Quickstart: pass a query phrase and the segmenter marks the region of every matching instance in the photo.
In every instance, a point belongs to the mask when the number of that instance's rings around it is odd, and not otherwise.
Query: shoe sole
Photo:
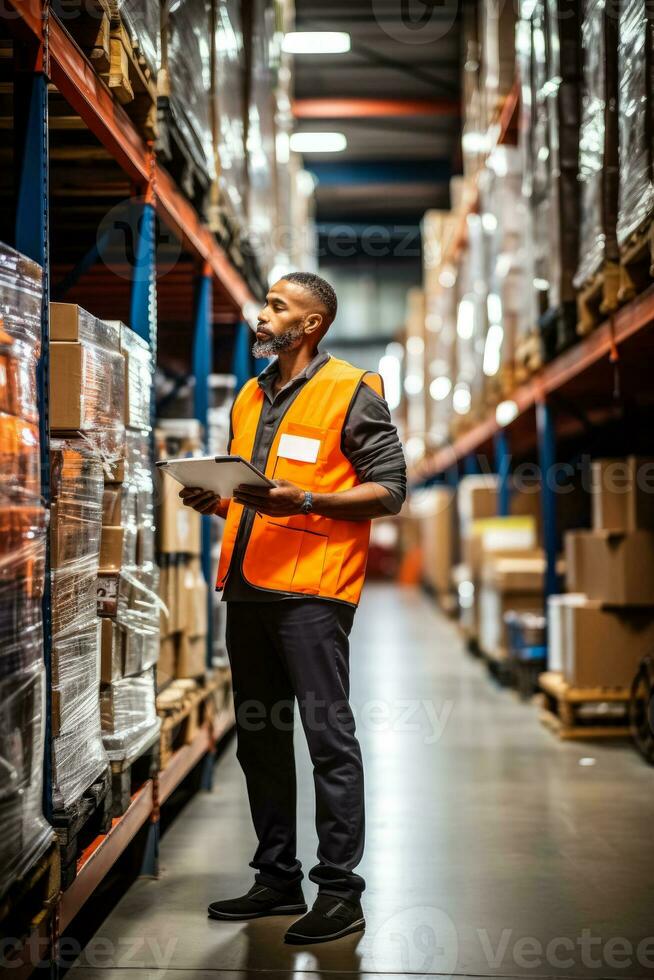
[[[273,909],[247,914],[235,914],[224,912],[215,912],[208,909],[208,917],[215,920],[230,921],[244,921],[259,918],[282,915],[305,914],[308,910],[308,906],[305,904],[301,905],[293,905],[277,907]]]
[[[300,945],[307,945],[331,941],[357,932],[363,932],[366,927],[365,919],[360,919],[341,930],[333,934],[317,937],[308,937],[297,934],[285,935],[284,940],[285,944]]]

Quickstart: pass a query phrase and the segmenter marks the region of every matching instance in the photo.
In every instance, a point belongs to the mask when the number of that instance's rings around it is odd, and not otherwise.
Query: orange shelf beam
[[[529,381],[515,389],[508,398],[516,402],[520,416],[604,359],[608,359],[616,348],[642,331],[654,327],[654,285],[615,313],[612,319],[601,324],[589,335],[554,359]],[[414,479],[426,479],[441,472],[487,443],[500,428],[494,416],[489,416],[453,442],[450,446],[439,450],[416,467]]]

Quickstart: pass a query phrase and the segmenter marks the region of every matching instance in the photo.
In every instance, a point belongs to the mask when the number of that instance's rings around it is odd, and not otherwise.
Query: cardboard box
[[[176,674],[177,678],[190,678],[205,675],[207,668],[207,636],[190,637],[187,633],[180,633],[177,650]]]
[[[124,416],[126,425],[143,430],[150,427],[151,420],[152,362],[152,357],[148,343],[126,325],[114,320],[120,331],[120,348],[125,361],[125,409]]]
[[[588,559],[588,539],[593,532],[587,530],[571,530],[564,533],[564,548],[566,575],[566,587],[568,592],[575,593],[584,593],[586,584],[586,574],[585,570]]]
[[[50,346],[50,386],[49,417],[51,431],[86,431],[100,429],[122,429],[124,412],[124,361],[119,353],[89,344],[70,342],[53,342]]]
[[[592,465],[592,517],[594,529],[626,532],[638,530],[654,530],[654,458],[632,456],[625,459],[605,459],[595,461]]]
[[[484,585],[490,586],[502,593],[522,594],[526,593],[535,594],[540,594],[544,592],[546,562],[544,554],[540,551],[528,552],[523,555],[488,555],[485,559],[482,567],[481,580]]]
[[[475,520],[471,526],[471,534],[462,540],[462,560],[470,569],[473,581],[478,581],[485,556],[491,553],[514,554],[519,556],[527,552],[533,552],[537,544],[536,524],[533,517],[525,516],[521,517],[498,517]]]
[[[115,323],[106,321],[100,320],[76,304],[72,304],[52,302],[49,308],[49,329],[51,342],[60,342],[91,343],[118,352],[120,348],[120,332]]]
[[[161,690],[175,678],[177,641],[177,637],[173,635],[162,638],[160,645],[159,656],[157,663],[156,673],[157,681],[157,689]]]
[[[654,610],[632,610],[625,612],[605,609],[601,602],[589,600],[567,605],[564,611],[566,626],[564,675],[569,684],[582,688],[609,687],[630,687],[642,657],[654,650]]]
[[[103,618],[101,622],[101,673],[100,678],[102,684],[109,684],[123,676],[123,666],[124,660],[123,656],[125,635],[121,627],[112,619]]]
[[[416,503],[412,505],[412,511],[419,522],[420,530],[419,538],[422,555],[422,579],[437,593],[447,593],[452,588],[451,573],[455,558],[455,543],[454,528],[455,498],[454,491],[447,487],[434,487],[417,495]]]
[[[582,539],[582,578],[577,580],[578,591],[585,593],[589,598],[599,600],[610,606],[654,606],[654,532],[640,531],[621,533],[606,531],[593,531]]]
[[[163,554],[183,554],[199,556],[201,552],[201,514],[184,505],[179,495],[180,485],[169,476],[159,471],[160,487],[160,504],[157,525],[159,529],[159,551]]]

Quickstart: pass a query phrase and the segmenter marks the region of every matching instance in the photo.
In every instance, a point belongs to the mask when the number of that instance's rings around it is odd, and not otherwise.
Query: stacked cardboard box
[[[98,583],[98,610],[101,616],[101,718],[104,744],[111,759],[133,758],[157,735],[159,724],[154,707],[154,669],[159,653],[159,625],[158,570],[155,560],[154,497],[151,464],[151,407],[153,368],[151,352],[147,343],[123,323],[116,323],[125,375],[124,417],[126,429],[124,454],[118,466],[106,471],[102,502],[102,526]]]
[[[570,684],[580,687],[629,687],[642,657],[654,649],[654,459],[631,457],[625,460],[609,459],[594,462],[592,472],[592,531],[569,531],[565,537],[568,594],[550,599],[550,644],[554,649],[553,669],[558,667]]]
[[[81,796],[108,764],[101,737],[99,697],[100,691],[100,630],[96,597],[100,551],[104,472],[124,454],[124,423],[125,375],[119,331],[114,324],[102,321],[75,305],[55,303],[50,306],[50,411],[52,508],[50,526],[52,566],[52,684],[55,803],[58,807],[70,805]]]
[[[200,564],[201,546],[201,518],[198,513],[185,506],[179,496],[179,484],[166,474],[160,474],[158,524],[159,531],[160,597],[164,607],[161,617],[161,647],[157,673],[158,688],[161,689],[174,678],[202,677],[207,667],[208,600],[207,587]],[[161,420],[156,435],[157,455],[160,459],[201,454],[200,425],[196,420],[175,420]]]
[[[422,580],[447,605],[453,586],[451,574],[455,561],[456,544],[455,529],[455,491],[449,487],[433,487],[412,496],[410,501],[411,513],[418,523],[422,558]]]
[[[40,497],[40,465],[39,416],[36,389],[36,365],[40,347],[42,286],[40,267],[12,249],[0,243],[0,826],[0,894],[39,857],[53,835],[42,814],[42,783],[44,739],[45,673],[43,661],[41,601],[44,587],[46,516]]]
[[[208,449],[210,454],[227,455],[229,448],[231,405],[233,401],[236,379],[234,375],[215,375],[210,376],[212,406],[209,410],[208,423]],[[211,588],[211,658],[213,666],[226,666],[228,662],[226,643],[226,604],[221,601],[221,595]],[[212,520],[211,525],[211,567],[215,569],[218,565],[224,525],[223,520]]]
[[[583,288],[601,269],[613,282],[613,296],[609,293],[605,282],[604,299],[611,309],[615,300],[618,253],[616,232],[618,188],[618,24],[613,6],[605,0],[586,0],[583,6],[581,33],[583,60],[583,75],[579,145],[579,178],[581,185],[581,217],[579,251],[579,263],[574,282],[575,288]]]
[[[495,474],[465,476],[460,480],[457,497],[461,564],[454,572],[459,594],[460,624],[468,641],[481,647],[490,655],[500,655],[505,650],[503,613],[511,609],[536,612],[543,607],[542,585],[537,599],[533,587],[533,559],[543,563],[542,554],[538,549],[540,516],[540,495],[536,486],[523,488],[521,493],[514,489],[510,499],[511,517],[497,517],[499,481]],[[527,589],[515,584],[521,577],[520,565],[511,565],[509,576],[507,569],[498,570],[496,562],[501,559],[525,560],[525,580],[530,583]],[[521,599],[517,605],[510,605],[510,596],[525,595],[529,597],[526,603]]]
[[[69,805],[79,798],[108,765],[101,738],[99,703],[100,671],[99,626],[96,604],[103,482],[103,459],[82,439],[70,435],[67,439],[51,437],[51,484],[52,506],[50,522],[52,602],[52,713],[55,802],[58,808]]]
[[[539,304],[541,338],[546,359],[570,343],[576,332],[576,297],[572,281],[579,255],[579,185],[578,181],[581,70],[579,7],[556,0],[537,0],[533,4],[523,5],[523,19],[519,32],[519,66],[525,110],[522,114],[521,138],[524,154],[524,172],[523,191],[529,202],[534,239],[535,269],[534,283]]]

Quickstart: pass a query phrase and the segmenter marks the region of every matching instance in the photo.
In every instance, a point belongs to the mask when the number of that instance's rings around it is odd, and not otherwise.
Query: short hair
[[[319,300],[327,313],[326,326],[329,327],[336,317],[338,304],[336,294],[331,284],[317,274],[309,272],[292,272],[280,277],[284,280],[295,283],[307,289],[315,299]]]

